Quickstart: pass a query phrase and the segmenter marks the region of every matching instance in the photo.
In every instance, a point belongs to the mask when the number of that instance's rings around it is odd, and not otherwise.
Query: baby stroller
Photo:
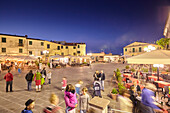
[[[100,96],[98,97],[102,98],[101,93],[101,83],[99,81],[95,81],[94,84],[93,89],[94,87],[93,97],[96,96]]]

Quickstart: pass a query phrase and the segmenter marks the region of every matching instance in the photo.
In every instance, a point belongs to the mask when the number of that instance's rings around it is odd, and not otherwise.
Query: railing
[[[24,44],[22,43],[18,43],[18,46],[22,46],[23,48]]]

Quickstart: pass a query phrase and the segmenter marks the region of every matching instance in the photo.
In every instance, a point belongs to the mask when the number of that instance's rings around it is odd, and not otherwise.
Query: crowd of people
[[[121,91],[118,97],[118,101],[120,105],[120,110],[127,112],[136,113],[135,108],[140,106],[141,113],[149,113],[164,112],[159,108],[163,108],[163,107],[156,103],[155,100],[155,93],[156,89],[155,85],[154,85],[150,83],[146,83],[143,89],[141,89],[137,82],[134,82],[132,86],[131,86],[129,90],[125,89],[121,90]],[[88,90],[86,87],[82,87],[84,81],[80,80],[74,85],[72,84],[67,84],[67,78],[63,76],[61,90],[64,91],[64,97],[66,108],[64,112],[58,105],[59,101],[59,100],[58,96],[53,93],[51,95],[49,99],[51,105],[48,106],[43,109],[43,113],[65,113],[63,112],[70,113],[76,113],[76,109],[80,113],[86,113],[91,110],[89,110],[89,106],[88,104],[90,100],[90,96],[87,94]],[[43,85],[47,84],[51,84],[51,78],[52,74],[49,70],[48,73],[44,67],[42,71],[36,70],[35,74],[31,69],[26,75],[25,78],[27,82],[27,87],[28,91],[32,91],[31,85],[33,81],[35,81],[36,87],[36,92],[40,92],[43,87]],[[104,91],[105,87],[104,89],[105,74],[102,69],[100,72],[97,69],[93,76],[94,79],[93,86],[94,91],[92,97],[97,96],[101,97],[102,99],[101,91],[105,92]],[[33,113],[32,110],[34,108],[35,104],[35,100],[29,99],[25,104],[26,108],[21,112],[24,113]],[[13,76],[10,72],[10,69],[7,74],[3,78],[6,79],[6,92],[8,92],[8,88],[10,84],[10,92],[13,92],[12,87]],[[141,104],[137,104],[137,97],[141,96],[140,103]],[[136,74],[139,76],[140,78],[140,74]]]

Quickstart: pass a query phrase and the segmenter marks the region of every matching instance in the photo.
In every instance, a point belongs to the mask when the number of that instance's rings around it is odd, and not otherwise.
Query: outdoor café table
[[[131,77],[131,74],[129,74],[125,73],[124,75],[123,73],[123,77]]]
[[[154,81],[159,84],[157,85],[162,88],[164,88],[164,86],[170,86],[170,83],[162,81]]]
[[[128,79],[132,81],[132,82],[136,82],[139,83],[138,79],[137,79],[130,77],[125,77],[124,76],[123,81],[126,81],[126,78],[130,78]]]
[[[156,76],[148,76],[148,77],[149,80],[154,79],[152,80],[157,81],[158,77]],[[159,77],[159,80],[163,81],[163,78]]]
[[[126,88],[130,89],[130,87],[134,84],[132,83],[126,83],[125,86]],[[140,86],[142,92],[142,89],[145,87],[142,85],[136,84]]]

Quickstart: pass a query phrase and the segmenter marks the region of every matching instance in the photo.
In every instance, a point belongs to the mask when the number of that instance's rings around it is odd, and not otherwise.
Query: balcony
[[[18,43],[18,46],[23,47],[25,45],[22,43]]]

